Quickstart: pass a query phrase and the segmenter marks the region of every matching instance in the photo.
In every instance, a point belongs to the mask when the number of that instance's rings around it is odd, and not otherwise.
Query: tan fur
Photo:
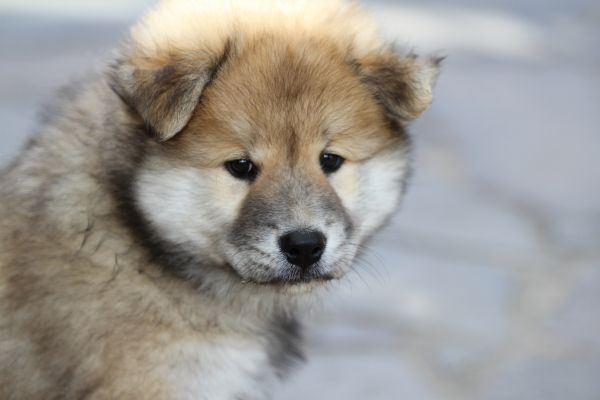
[[[361,244],[387,219],[401,197],[408,168],[408,137],[402,124],[420,115],[429,104],[437,70],[435,61],[398,54],[383,44],[372,21],[356,6],[342,1],[278,0],[259,1],[165,0],[136,26],[108,69],[58,99],[42,132],[0,177],[0,399],[264,399],[297,350],[294,317],[329,284],[318,281],[287,282],[279,255],[268,253],[276,236],[299,225],[329,229],[328,248],[323,266],[331,279],[344,276]],[[224,162],[242,158],[252,159],[261,171],[254,183],[240,182],[225,172]],[[327,177],[320,168],[319,157],[325,151],[345,157],[344,168]],[[245,245],[260,247],[258,256],[246,249]],[[232,236],[246,230],[246,235],[233,241]]]
[[[342,56],[325,44],[308,42],[300,46],[291,46],[289,42],[278,37],[269,36],[258,39],[236,57],[236,63],[222,73],[219,80],[205,91],[206,105],[197,111],[187,127],[172,143],[185,160],[202,160],[207,168],[220,165],[223,159],[236,154],[249,156],[256,161],[283,160],[309,165],[315,164],[315,147],[317,155],[325,146],[334,152],[343,150],[344,157],[351,162],[370,158],[378,151],[401,139],[397,134],[390,132],[381,110],[372,100],[367,88],[356,79],[352,66],[347,64]],[[250,148],[252,154],[243,154]],[[265,166],[265,170],[275,169]]]

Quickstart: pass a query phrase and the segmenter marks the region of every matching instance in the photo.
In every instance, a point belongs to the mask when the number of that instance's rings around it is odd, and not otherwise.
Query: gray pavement
[[[441,52],[448,55],[432,109],[412,129],[417,145],[416,173],[401,212],[371,244],[356,273],[316,310],[309,321],[309,362],[275,397],[284,400],[316,399],[503,400],[600,400],[600,156],[600,3],[591,0],[559,1],[476,0],[402,2],[389,0],[364,2],[384,24],[385,34],[422,52]],[[144,0],[123,5],[113,0],[78,4],[5,0],[0,6],[0,117],[3,131],[0,137],[0,160],[6,163],[33,129],[36,111],[58,86],[105,59],[108,51],[143,7]],[[94,4],[93,13],[81,4]]]

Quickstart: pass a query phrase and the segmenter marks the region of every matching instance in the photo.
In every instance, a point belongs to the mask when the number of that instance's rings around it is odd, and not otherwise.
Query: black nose
[[[289,262],[304,269],[309,267],[319,261],[325,249],[326,239],[324,235],[317,231],[293,231],[282,236],[279,240],[279,246]]]

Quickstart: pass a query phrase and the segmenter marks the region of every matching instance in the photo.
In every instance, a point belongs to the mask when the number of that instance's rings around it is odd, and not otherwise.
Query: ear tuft
[[[439,72],[439,68],[444,58],[418,57],[412,54],[405,56],[401,56],[391,51],[370,57],[360,62],[360,69],[363,80],[370,88],[375,96],[385,109],[389,116],[402,122],[408,122],[417,118],[426,110],[433,100],[433,91]]]

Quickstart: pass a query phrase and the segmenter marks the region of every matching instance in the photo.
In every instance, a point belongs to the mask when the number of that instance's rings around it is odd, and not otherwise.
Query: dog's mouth
[[[292,278],[275,278],[270,280],[264,281],[241,281],[247,283],[249,282],[260,285],[273,286],[296,286],[310,284],[315,284],[324,283],[332,281],[336,279],[335,277],[329,274],[322,274],[324,275],[310,276],[303,276]]]
[[[288,274],[265,279],[258,279],[251,277],[242,276],[232,265],[228,263],[227,266],[230,271],[234,273],[242,284],[263,286],[270,287],[277,287],[281,288],[286,287],[317,286],[320,284],[325,284],[339,278],[331,273],[324,273],[316,271],[291,274]]]
[[[280,288],[289,287],[312,286],[316,286],[330,282],[336,279],[336,277],[330,274],[303,274],[298,276],[288,277],[275,277],[270,279],[264,280],[241,278],[241,283],[244,284],[255,285],[269,287],[276,287]]]

